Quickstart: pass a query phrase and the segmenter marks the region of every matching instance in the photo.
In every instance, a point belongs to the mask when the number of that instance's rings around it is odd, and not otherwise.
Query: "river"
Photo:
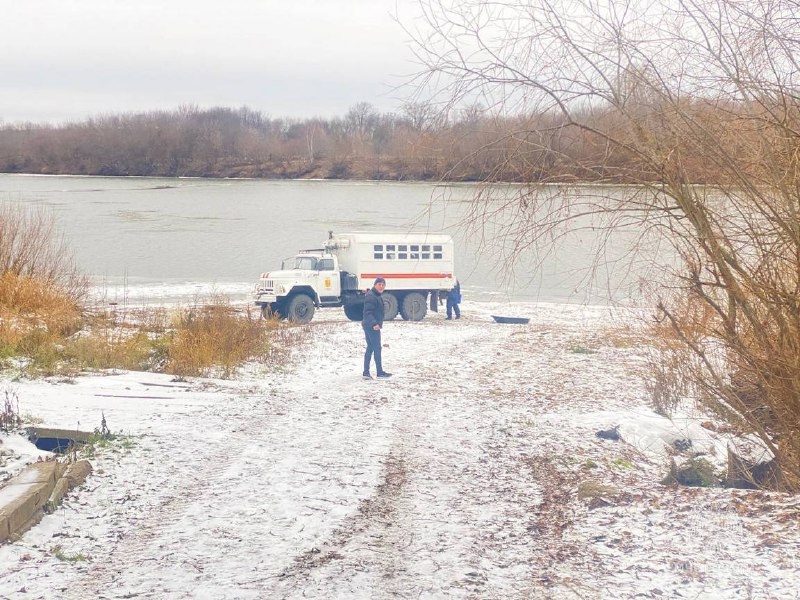
[[[604,260],[599,270],[593,258],[598,241],[585,231],[568,236],[542,261],[530,251],[517,256],[517,267],[512,274],[506,261],[460,226],[477,187],[469,184],[439,185],[428,183],[297,180],[250,180],[48,176],[0,174],[0,201],[45,207],[53,216],[80,268],[91,277],[94,290],[110,301],[188,298],[215,290],[239,301],[247,297],[261,272],[278,267],[281,260],[302,247],[317,247],[330,231],[443,231],[453,234],[457,251],[456,270],[465,299],[601,303],[635,300],[641,274],[612,266],[614,261]],[[604,250],[615,257],[625,256],[629,236],[619,235]]]

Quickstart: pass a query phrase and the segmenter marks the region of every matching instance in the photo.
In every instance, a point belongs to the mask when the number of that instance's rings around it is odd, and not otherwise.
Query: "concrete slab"
[[[7,482],[0,490],[0,543],[16,538],[40,520],[45,506],[57,482],[64,474],[66,466],[55,461],[47,461],[31,464],[18,475]]]

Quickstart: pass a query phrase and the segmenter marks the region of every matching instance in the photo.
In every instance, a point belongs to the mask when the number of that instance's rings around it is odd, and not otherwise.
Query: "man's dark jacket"
[[[364,296],[364,305],[362,325],[364,329],[372,330],[376,324],[382,327],[384,319],[384,305],[380,294],[374,287]]]

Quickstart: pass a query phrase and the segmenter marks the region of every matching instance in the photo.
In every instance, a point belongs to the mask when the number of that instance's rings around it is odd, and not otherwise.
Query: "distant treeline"
[[[64,125],[22,124],[0,126],[0,172],[121,176],[160,176],[479,181],[533,182],[540,181],[599,181],[622,182],[647,178],[647,168],[637,163],[635,154],[613,153],[586,129],[572,127],[551,115],[507,117],[488,116],[478,108],[459,113],[457,118],[447,117],[427,104],[408,105],[402,114],[379,114],[368,102],[354,105],[343,118],[290,119],[270,118],[250,109],[180,107],[176,110],[104,116]],[[713,167],[698,159],[696,181],[713,180]],[[596,118],[609,119],[613,116],[600,113]]]

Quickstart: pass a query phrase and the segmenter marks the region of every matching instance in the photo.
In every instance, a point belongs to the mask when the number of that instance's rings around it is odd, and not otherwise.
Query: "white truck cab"
[[[361,321],[363,313],[363,296],[371,287],[375,278],[381,275],[386,281],[386,289],[383,294],[385,319],[390,320],[400,314],[404,320],[421,320],[425,316],[429,303],[432,310],[437,311],[439,294],[448,292],[456,281],[454,273],[454,248],[451,236],[439,233],[389,233],[359,232],[334,235],[331,231],[322,248],[302,250],[295,256],[284,260],[280,270],[263,273],[255,291],[255,304],[261,307],[264,317],[272,314],[299,322],[310,322],[317,307],[342,306],[348,318]]]

